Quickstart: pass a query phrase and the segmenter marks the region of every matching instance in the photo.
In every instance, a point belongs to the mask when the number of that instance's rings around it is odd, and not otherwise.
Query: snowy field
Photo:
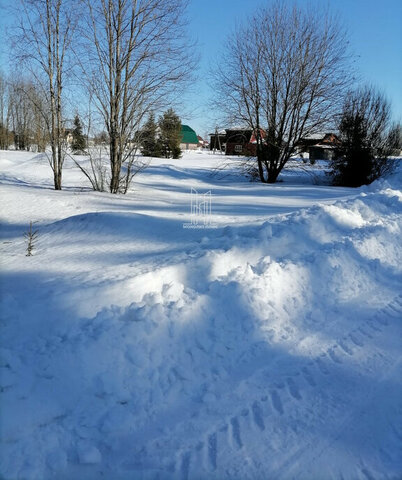
[[[137,177],[126,197],[92,192],[82,174],[68,162],[64,172],[64,191],[53,191],[51,171],[43,155],[0,151],[1,214],[1,310],[0,477],[6,480],[135,480],[140,479],[289,480],[369,480],[402,478],[402,394],[401,390],[402,290],[402,174],[356,190],[315,184],[320,172],[312,175],[296,169],[284,174],[281,182],[271,186],[247,182],[233,168],[219,169],[226,157],[188,152],[181,160],[155,160]],[[191,221],[191,187],[201,193],[211,190],[211,228],[182,228]],[[32,257],[27,257],[23,235],[32,220],[39,236]]]

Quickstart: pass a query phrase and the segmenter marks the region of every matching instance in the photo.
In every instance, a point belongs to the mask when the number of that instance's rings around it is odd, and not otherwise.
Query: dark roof
[[[199,142],[196,133],[192,128],[187,125],[182,125],[181,131],[182,137],[182,139],[181,143],[192,144],[198,144]]]
[[[315,134],[301,139],[298,143],[299,145],[308,146],[316,146],[323,145],[336,146],[341,143],[339,139],[336,134],[332,133],[326,133],[324,134]]]

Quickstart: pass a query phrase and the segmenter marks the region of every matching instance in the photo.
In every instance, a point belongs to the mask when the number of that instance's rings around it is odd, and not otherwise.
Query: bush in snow
[[[344,103],[339,125],[339,129],[341,144],[331,165],[334,184],[355,187],[370,183],[383,175],[392,171],[396,161],[389,157],[399,149],[401,144],[401,125],[390,126],[391,106],[384,96],[372,87],[364,87],[348,94]]]

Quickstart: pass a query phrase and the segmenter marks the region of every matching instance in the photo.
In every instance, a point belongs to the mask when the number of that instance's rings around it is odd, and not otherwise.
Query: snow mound
[[[230,226],[200,233],[183,230],[181,219],[160,218],[124,210],[90,212],[47,223],[42,229],[36,255],[13,266],[5,280],[15,282],[2,298],[1,375],[1,451],[0,474],[7,479],[62,479],[80,478],[147,479],[364,478],[397,478],[402,473],[400,446],[402,418],[400,407],[402,293],[402,198],[399,175],[359,191],[353,198],[271,217],[258,224]]]

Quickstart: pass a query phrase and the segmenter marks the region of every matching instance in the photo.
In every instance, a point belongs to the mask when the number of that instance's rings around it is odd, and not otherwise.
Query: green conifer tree
[[[160,117],[158,123],[160,131],[159,140],[160,147],[163,157],[168,158],[180,158],[181,152],[180,146],[181,138],[181,121],[180,119],[173,109],[169,109]]]
[[[357,187],[371,182],[392,171],[396,164],[392,156],[397,151],[400,144],[400,126],[391,124],[391,106],[383,94],[374,87],[368,86],[349,93],[345,100],[339,123],[339,136],[341,143],[337,149],[335,157],[331,164],[333,180],[335,184],[344,186]]]
[[[143,127],[141,131],[140,139],[141,151],[144,156],[153,157],[160,157],[161,155],[159,144],[157,137],[157,126],[154,115],[155,114],[151,113],[147,121]]]
[[[71,147],[74,153],[75,152],[81,152],[85,150],[86,146],[86,139],[84,135],[83,134],[83,130],[81,122],[78,114],[77,114],[74,119],[74,127],[72,133],[73,137],[73,141]]]

